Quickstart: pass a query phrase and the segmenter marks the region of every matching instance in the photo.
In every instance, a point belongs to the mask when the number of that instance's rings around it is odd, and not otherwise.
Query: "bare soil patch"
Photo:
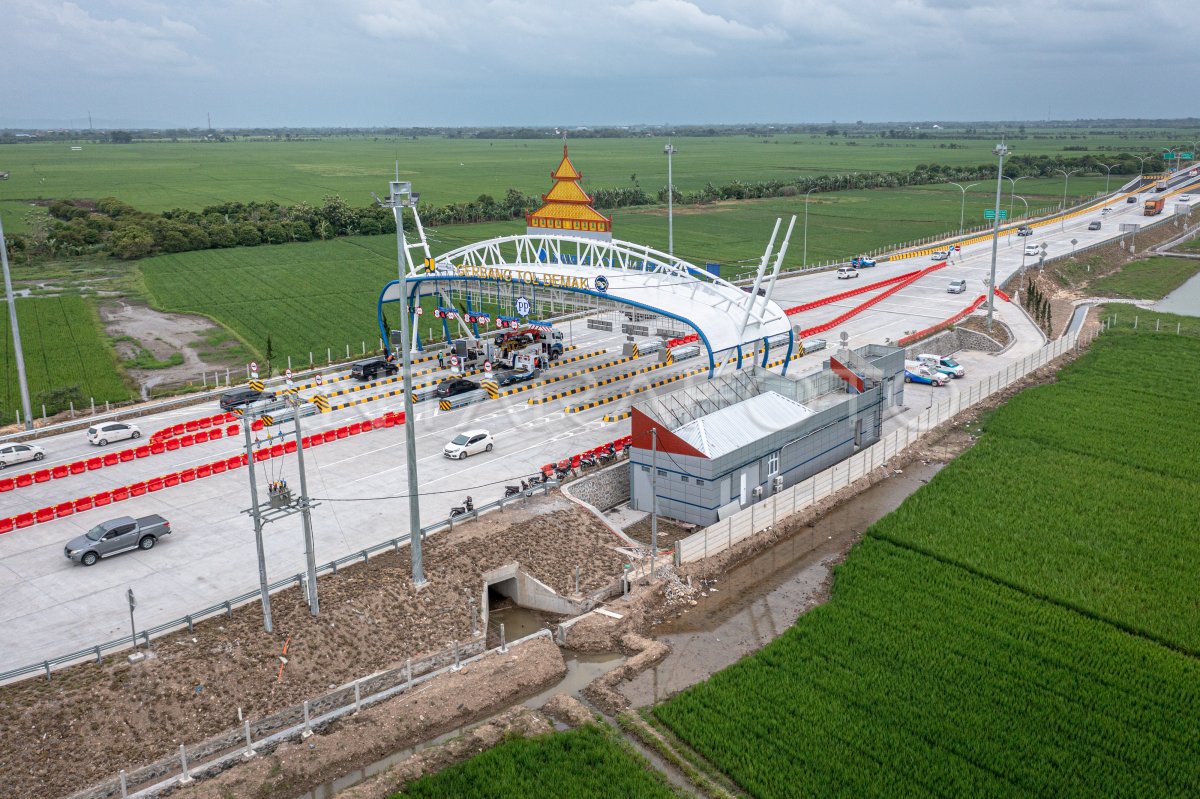
[[[0,688],[0,772],[5,775],[5,796],[37,798],[65,795],[176,752],[180,743],[194,744],[239,725],[238,712],[253,720],[317,696],[334,687],[471,638],[471,599],[479,604],[483,572],[516,561],[535,577],[563,594],[574,591],[574,567],[582,566],[581,589],[589,593],[613,582],[626,560],[613,548],[620,543],[600,521],[559,495],[530,500],[522,514],[496,513],[428,539],[424,554],[429,586],[418,592],[412,587],[409,552],[388,553],[320,579],[321,615],[314,620],[297,590],[286,590],[272,597],[276,635],[264,634],[260,608],[256,603],[197,625],[194,633],[181,632],[153,641],[154,658],[134,667],[119,656],[54,673],[53,680],[33,679]],[[280,675],[280,655],[286,641],[288,662]]]

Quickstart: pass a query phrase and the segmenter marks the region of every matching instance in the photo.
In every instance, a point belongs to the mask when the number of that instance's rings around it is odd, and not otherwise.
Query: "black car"
[[[741,286],[742,290],[747,293],[752,293],[754,290],[752,286]],[[757,296],[765,296],[767,292],[765,288],[760,287],[757,291]]]
[[[473,381],[465,379],[449,379],[439,384],[436,390],[436,396],[444,398],[479,389],[479,384]]]
[[[1134,204],[1138,202],[1138,197],[1135,195],[1130,196],[1126,199],[1127,204]]]
[[[262,392],[246,387],[242,387],[225,392],[220,398],[219,404],[222,410],[227,411],[250,404],[258,400],[272,398],[273,394]]]
[[[1100,230],[1102,227],[1102,223],[1099,221],[1093,221],[1089,223],[1087,230]]]
[[[373,379],[381,373],[390,376],[398,373],[399,366],[382,355],[354,362],[351,369],[351,376],[356,379],[364,381]]]
[[[531,380],[537,376],[538,372],[533,369],[522,369],[513,371],[499,379],[498,384],[501,386],[506,386]]]

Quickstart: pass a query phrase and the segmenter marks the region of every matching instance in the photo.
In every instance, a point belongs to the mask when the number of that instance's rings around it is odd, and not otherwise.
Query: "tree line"
[[[166,253],[323,240],[352,235],[392,234],[396,231],[391,210],[375,205],[352,208],[340,195],[325,196],[320,206],[303,203],[284,205],[274,202],[229,202],[194,210],[174,209],[160,213],[145,212],[115,198],[93,200],[55,200],[48,205],[46,214],[34,213],[28,217],[28,231],[8,237],[10,251],[27,259],[95,254],[130,260]],[[718,186],[710,183],[695,191],[674,190],[673,203],[680,205],[701,205],[720,201],[758,199],[860,189],[896,188],[953,181],[984,180],[995,175],[995,165],[953,166],[929,163],[904,172],[867,172],[758,181],[732,181]],[[484,193],[474,200],[422,208],[423,222],[429,226],[518,220],[541,205],[541,197],[510,188],[500,200]],[[1069,158],[1047,155],[1015,155],[1005,161],[1005,174],[1010,177],[1031,176],[1054,177],[1056,169],[1081,168],[1098,173],[1099,160],[1091,155]],[[631,175],[631,186],[594,189],[594,205],[602,211],[667,202],[666,185],[651,194]],[[1129,153],[1112,156],[1115,174],[1137,174],[1140,162]],[[1161,170],[1162,162],[1149,161],[1146,166]]]

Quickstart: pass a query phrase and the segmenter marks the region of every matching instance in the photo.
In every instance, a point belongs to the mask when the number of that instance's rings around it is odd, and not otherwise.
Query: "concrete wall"
[[[962,328],[944,331],[914,344],[906,349],[905,358],[915,359],[918,354],[927,353],[942,356],[949,356],[961,350],[968,350],[988,352],[998,352],[1004,349],[998,342],[982,333]]]
[[[629,500],[630,496],[629,461],[627,460],[589,475],[570,484],[570,492],[579,499],[602,511],[607,510]]]

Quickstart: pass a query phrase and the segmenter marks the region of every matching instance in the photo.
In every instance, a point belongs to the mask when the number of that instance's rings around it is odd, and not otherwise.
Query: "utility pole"
[[[999,159],[996,187],[995,212],[993,230],[990,275],[988,286],[988,308],[986,328],[990,333],[992,329],[992,322],[995,299],[996,265],[997,259],[998,235],[1000,224],[1000,212],[1003,171],[1003,160],[1009,149],[1005,144],[1001,143],[994,148],[993,152]]]
[[[319,614],[319,603],[317,589],[314,540],[311,517],[311,508],[307,488],[302,439],[301,420],[301,402],[297,394],[289,394],[289,404],[294,408],[294,417],[297,463],[299,471],[300,491],[299,504],[300,504],[305,545],[308,600],[311,615],[315,617]],[[289,376],[288,383],[290,389],[291,378]]]
[[[273,625],[266,570],[262,531],[263,527],[255,474],[255,464],[251,436],[252,418],[242,415],[251,497],[250,513],[253,519],[259,570],[261,602],[264,616],[264,628],[267,633],[273,633]]]
[[[24,413],[24,426],[26,430],[33,430],[33,419],[24,360],[14,296],[12,288],[7,251],[7,246],[3,231],[2,221],[0,221],[0,262],[3,268],[3,276],[14,347],[15,358],[20,391]]]
[[[672,164],[672,155],[678,151],[674,147],[669,137],[668,144],[663,148],[668,160],[668,253],[673,259],[673,187]]]
[[[657,430],[655,426],[651,429],[652,447],[652,463],[651,476],[652,498],[651,545],[651,580],[655,578],[656,566],[657,540]]]

